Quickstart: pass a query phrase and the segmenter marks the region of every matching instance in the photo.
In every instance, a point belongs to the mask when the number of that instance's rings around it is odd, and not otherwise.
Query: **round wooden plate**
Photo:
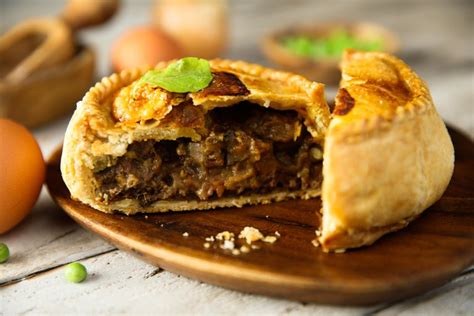
[[[346,252],[342,254],[326,254],[311,244],[320,220],[318,213],[321,205],[320,199],[287,201],[268,205],[222,209],[210,211],[181,212],[130,216],[105,214],[72,199],[62,180],[59,168],[60,152],[55,153],[48,162],[47,183],[52,197],[73,219],[86,228],[98,234],[118,247],[170,271],[213,284],[241,291],[280,297],[301,301],[345,305],[367,305],[407,298],[443,284],[474,263],[474,143],[458,132],[450,130],[456,151],[456,164],[453,179],[443,197],[419,218],[401,231],[387,235],[371,246]],[[277,230],[282,236],[273,244],[258,242],[259,249],[237,255],[218,247],[218,243],[214,243],[207,249],[203,246],[206,237],[225,231],[233,232],[237,235],[246,225],[260,229],[265,234],[272,234]],[[242,241],[236,238],[236,242],[239,246]]]

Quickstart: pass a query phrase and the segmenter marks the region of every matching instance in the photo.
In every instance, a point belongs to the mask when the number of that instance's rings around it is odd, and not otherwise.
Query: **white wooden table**
[[[8,263],[0,265],[0,315],[23,314],[151,314],[174,315],[186,314],[267,315],[323,315],[370,314],[391,315],[474,314],[474,268],[469,269],[450,283],[419,297],[398,303],[362,308],[344,308],[294,302],[240,293],[209,285],[161,270],[116,249],[96,236],[82,229],[65,215],[51,200],[45,189],[31,215],[16,229],[0,237],[0,241],[9,244],[12,255]],[[383,24],[400,35],[403,47],[402,57],[428,82],[439,111],[446,121],[466,132],[470,137],[474,137],[474,24],[474,2],[470,1],[320,1],[286,1],[282,0],[252,1],[231,1],[231,42],[227,56],[266,64],[258,45],[262,35],[273,29],[300,21],[339,20],[366,20]],[[108,52],[113,39],[129,26],[143,24],[149,19],[150,1],[130,1],[125,2],[119,15],[106,26],[83,32],[83,41],[94,44],[99,56],[98,72],[101,76],[109,74]],[[24,18],[36,15],[54,15],[60,11],[64,1],[14,0],[0,0],[0,32]],[[34,131],[46,158],[62,139],[69,118],[64,119]],[[63,264],[79,260],[89,269],[89,278],[82,284],[68,284],[63,277]]]

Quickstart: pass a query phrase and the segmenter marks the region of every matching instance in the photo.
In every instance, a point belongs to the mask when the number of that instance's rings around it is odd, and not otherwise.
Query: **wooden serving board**
[[[281,297],[301,301],[345,305],[367,305],[402,299],[418,294],[443,284],[474,263],[474,143],[455,130],[450,130],[456,152],[456,164],[453,178],[449,187],[443,197],[419,218],[401,231],[387,235],[371,246],[338,254],[326,254],[311,244],[320,220],[318,213],[321,205],[320,199],[287,201],[268,205],[222,209],[210,211],[181,212],[130,216],[105,214],[72,199],[62,180],[59,168],[60,152],[55,153],[48,162],[47,183],[52,197],[73,219],[86,228],[98,234],[118,247],[170,271],[213,284],[245,292]],[[213,242],[208,250],[203,246],[206,237],[225,231],[233,232],[237,235],[246,226],[253,226],[267,235],[278,231],[282,236],[273,244],[258,242],[259,249],[237,255],[220,248]],[[236,238],[236,242],[239,246],[242,241]]]

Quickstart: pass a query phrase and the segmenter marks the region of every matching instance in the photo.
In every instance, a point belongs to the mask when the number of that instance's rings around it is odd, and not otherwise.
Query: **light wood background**
[[[286,301],[244,294],[200,283],[156,268],[117,250],[94,235],[80,228],[53,204],[45,191],[28,219],[10,233],[0,236],[0,241],[9,244],[12,254],[10,261],[0,266],[0,315],[23,314],[151,314],[176,315],[184,314],[227,315],[359,315],[375,313],[381,315],[427,315],[472,314],[474,310],[474,268],[470,269],[447,285],[416,298],[394,304],[364,308],[343,308]],[[231,41],[226,56],[266,64],[258,44],[263,35],[274,29],[301,22],[333,20],[360,20],[380,23],[397,33],[401,37],[402,49],[401,55],[428,83],[439,111],[446,121],[474,138],[474,1],[408,0],[391,1],[371,0],[358,1],[338,0],[329,1],[277,0],[260,1],[244,0],[230,0]],[[119,33],[131,26],[150,22],[151,1],[130,1],[124,1],[121,12],[107,25],[81,33],[82,40],[93,45],[98,55],[98,78],[110,73],[108,57],[111,44]],[[60,11],[65,1],[51,0],[0,0],[0,34],[15,23],[28,17],[55,15]],[[46,157],[62,139],[69,118],[64,118],[48,126],[34,130]],[[63,264],[79,260],[89,268],[90,277],[85,283],[77,285],[67,283],[63,278]]]

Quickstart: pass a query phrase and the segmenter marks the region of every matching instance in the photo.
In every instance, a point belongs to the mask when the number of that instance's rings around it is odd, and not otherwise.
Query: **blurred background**
[[[460,128],[474,137],[474,38],[474,0],[396,0],[390,1],[368,0],[336,0],[330,1],[298,0],[222,1],[228,8],[222,12],[221,22],[228,31],[219,35],[211,34],[212,23],[208,27],[209,36],[227,36],[226,49],[217,54],[223,57],[246,60],[278,68],[285,68],[268,59],[262,50],[264,38],[277,31],[296,28],[303,24],[317,25],[336,22],[365,22],[374,23],[393,33],[398,38],[398,48],[396,54],[406,61],[423,78],[428,82],[434,99],[439,111],[447,122]],[[115,14],[111,19],[102,24],[78,30],[76,34],[81,42],[91,46],[97,57],[94,77],[97,79],[112,72],[111,49],[121,34],[134,27],[159,23],[156,6],[171,1],[133,0],[124,0]],[[64,0],[0,0],[0,33],[3,34],[17,23],[36,16],[58,16],[68,2]],[[200,21],[208,19],[207,14],[195,10],[196,14],[186,18],[190,24],[200,25]],[[330,85],[328,96],[332,97],[335,92],[335,86]]]
[[[60,212],[44,189],[45,161],[61,144],[71,115],[77,103],[91,86],[101,78],[121,69],[191,55],[208,58],[219,57],[244,60],[280,69],[287,69],[326,84],[326,94],[330,103],[336,94],[339,75],[337,66],[342,48],[349,46],[388,51],[402,58],[427,82],[438,110],[447,124],[474,139],[474,0],[169,0],[0,0],[0,170],[0,243],[8,244],[13,254],[8,266],[0,266],[0,285],[50,270],[69,262],[111,252],[114,248],[76,225],[64,212]],[[12,302],[10,308],[33,313],[35,304],[52,292],[84,302],[84,288],[63,291],[54,271],[46,286],[51,292],[43,292],[45,282],[29,289],[26,282],[18,283],[18,287],[2,288],[0,298]],[[427,310],[466,313],[473,304],[468,288],[460,287],[455,290],[452,284],[447,289],[452,296],[443,296]],[[250,305],[248,297],[240,299],[217,290],[203,290],[203,284],[192,283],[183,293],[171,308],[182,304],[181,297],[199,294],[187,302],[208,302],[209,297],[224,297],[223,301],[258,308],[269,303]],[[124,255],[112,252],[102,270],[119,271],[127,284],[143,285],[142,266],[133,260],[129,266],[123,264]],[[183,285],[188,279],[169,276],[165,288],[167,292]],[[115,273],[109,299],[125,286],[118,286]],[[91,287],[98,289],[109,280],[99,273],[97,285],[91,282]],[[274,303],[281,313],[299,312]],[[83,308],[84,304],[64,304],[68,308]],[[456,281],[457,287],[470,281],[468,274],[463,281]],[[123,305],[136,297],[128,295],[129,291]],[[115,300],[111,310],[120,311]],[[332,310],[322,309],[322,314],[333,314]],[[0,316],[5,308],[0,301]],[[424,306],[410,302],[409,307]],[[3,119],[9,118],[27,127]],[[158,272],[153,266],[151,277]],[[127,275],[138,275],[132,281]],[[151,303],[162,305],[158,300]],[[47,304],[58,304],[53,300]]]

